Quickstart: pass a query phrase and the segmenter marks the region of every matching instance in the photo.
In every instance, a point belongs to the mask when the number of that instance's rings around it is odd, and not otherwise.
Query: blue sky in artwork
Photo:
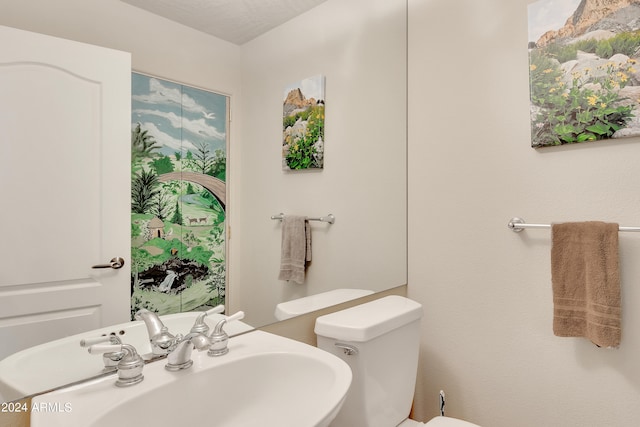
[[[528,41],[537,41],[541,35],[550,30],[557,30],[564,26],[565,22],[573,13],[577,8],[581,0],[540,0],[528,6]]]
[[[227,124],[226,111],[227,96],[182,85],[136,73],[132,73],[132,129],[138,123],[154,137],[162,147],[159,152],[166,155],[172,155],[176,152],[180,152],[184,155],[188,151],[195,152],[197,146],[203,142],[209,146],[212,152],[219,149],[226,151],[226,128]]]

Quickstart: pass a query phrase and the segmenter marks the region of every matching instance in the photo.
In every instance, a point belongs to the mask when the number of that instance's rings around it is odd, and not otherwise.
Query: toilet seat
[[[425,424],[411,419],[407,419],[405,420],[396,427],[415,427],[424,426]]]
[[[438,416],[439,417],[434,418],[426,423],[424,427],[480,427],[477,425],[469,422],[454,418]]]
[[[429,421],[425,424],[414,420],[408,419],[402,422],[398,427],[417,427],[421,426],[428,427],[480,427],[475,424],[470,423],[465,421],[453,418],[439,416]]]

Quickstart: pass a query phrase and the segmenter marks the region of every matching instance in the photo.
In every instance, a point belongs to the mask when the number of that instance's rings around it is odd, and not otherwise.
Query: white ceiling
[[[129,4],[230,42],[240,45],[317,6],[327,0],[120,0]]]

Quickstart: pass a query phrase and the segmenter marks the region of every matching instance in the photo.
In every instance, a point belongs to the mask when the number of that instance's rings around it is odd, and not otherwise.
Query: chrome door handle
[[[94,265],[90,268],[98,269],[105,268],[119,269],[122,268],[125,262],[125,260],[121,257],[115,257],[117,258],[112,258],[108,264],[102,264]]]

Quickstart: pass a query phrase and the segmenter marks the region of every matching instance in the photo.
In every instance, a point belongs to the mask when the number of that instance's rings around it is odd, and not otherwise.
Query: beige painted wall
[[[238,74],[240,48],[234,45],[116,0],[22,0],[18,2],[10,0],[0,0],[0,24],[124,51],[132,52],[132,66],[134,70],[151,74],[167,79],[233,95],[239,94],[240,80]]]
[[[550,278],[550,236],[547,230],[527,230],[517,235],[506,228],[510,218],[518,215],[533,223],[591,220],[605,220],[631,226],[640,226],[640,169],[640,140],[633,139],[536,150],[530,148],[526,0],[459,0],[410,0],[409,41],[409,296],[424,305],[420,374],[418,379],[416,416],[436,416],[439,389],[446,390],[448,413],[488,427],[590,426],[625,427],[640,424],[640,262],[640,236],[633,233],[620,234],[623,311],[623,341],[619,350],[600,349],[582,339],[555,337],[552,332],[552,300]]]

